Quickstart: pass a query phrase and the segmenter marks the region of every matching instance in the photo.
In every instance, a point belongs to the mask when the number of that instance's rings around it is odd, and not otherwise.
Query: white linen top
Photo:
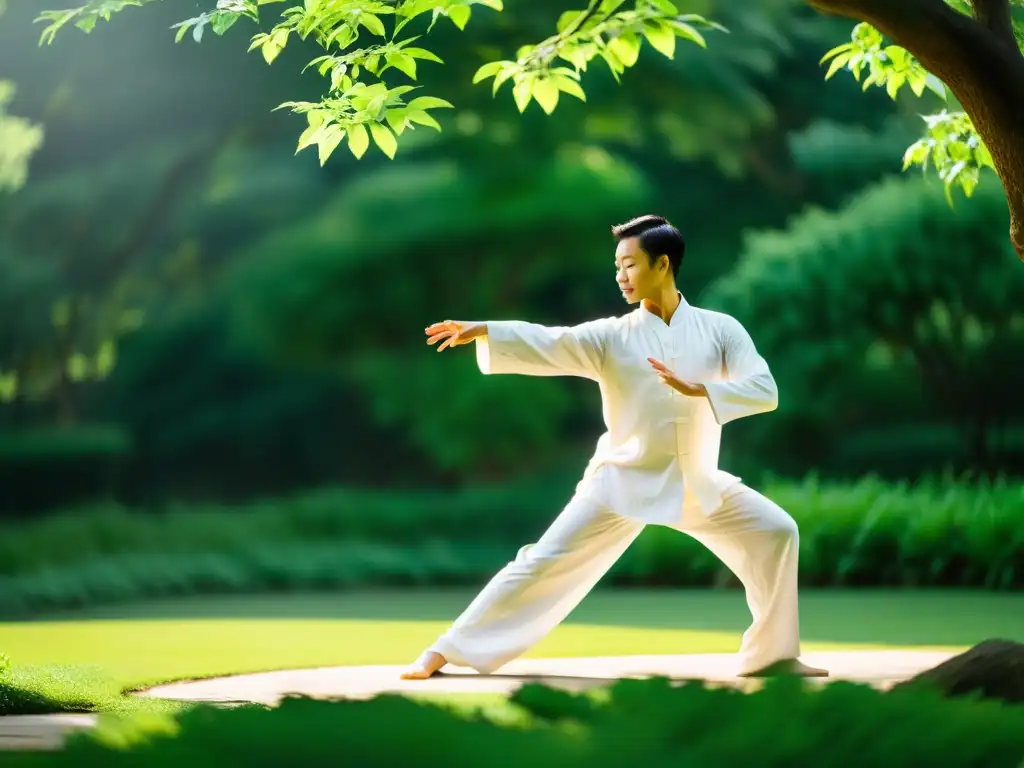
[[[619,514],[648,523],[675,524],[680,521],[684,505],[696,504],[706,516],[720,507],[723,491],[741,479],[718,468],[722,425],[737,418],[774,410],[778,404],[777,383],[744,327],[730,315],[691,306],[680,295],[680,303],[668,323],[641,306],[627,315],[594,320],[570,327],[549,327],[522,321],[487,321],[488,336],[476,338],[476,361],[483,374],[519,374],[541,376],[574,375],[597,381],[601,389],[605,428],[583,477],[602,503]],[[683,381],[704,384],[708,398],[682,395],[661,381],[646,358],[658,358]]]

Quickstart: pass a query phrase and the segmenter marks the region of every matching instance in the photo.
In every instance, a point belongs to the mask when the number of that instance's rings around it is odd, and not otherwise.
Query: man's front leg
[[[572,500],[536,544],[521,548],[515,559],[498,572],[448,630],[402,675],[406,679],[424,679],[433,675],[448,663],[472,668],[484,674],[489,674],[521,655],[555,628],[576,606],[618,559],[643,528],[643,524],[617,515],[592,498],[578,496]]]

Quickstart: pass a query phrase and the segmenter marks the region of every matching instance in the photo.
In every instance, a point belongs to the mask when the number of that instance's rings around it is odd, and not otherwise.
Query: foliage
[[[0,547],[0,615],[9,617],[48,610],[193,593],[251,593],[379,584],[479,584],[514,555],[516,548],[540,535],[565,498],[566,483],[442,493],[397,493],[326,490],[243,507],[175,506],[151,515],[110,504],[81,508],[43,520],[6,525]],[[801,580],[812,586],[948,586],[1011,589],[1024,585],[1019,559],[1024,543],[1024,489],[1005,480],[981,488],[949,481],[892,485],[868,478],[850,486],[807,479],[799,484],[775,481],[761,489],[793,516],[801,530]],[[718,560],[694,540],[668,528],[649,527],[612,571],[611,582],[623,585],[706,586],[718,584],[726,574]]]
[[[42,145],[44,134],[41,126],[26,119],[8,114],[7,109],[15,94],[16,89],[12,82],[0,79],[0,193],[16,191],[22,187],[27,179],[29,162]]]
[[[896,754],[901,766],[978,765],[1016,767],[1024,750],[1024,716],[1021,709],[991,702],[946,699],[929,689],[886,694],[869,686],[839,682],[818,690],[793,679],[772,680],[753,694],[691,682],[680,687],[663,678],[617,681],[601,696],[571,693],[530,683],[512,697],[520,715],[499,721],[484,714],[459,712],[441,705],[386,694],[367,701],[327,702],[291,697],[274,709],[252,706],[228,709],[197,707],[174,717],[129,721],[108,719],[96,731],[75,736],[64,750],[46,754],[13,756],[10,765],[161,765],[186,762],[199,768],[232,760],[255,766],[277,766],[302,754],[306,761],[325,762],[336,758],[338,734],[344,734],[346,757],[360,765],[379,766],[416,763],[476,766],[485,752],[489,765],[616,766],[634,760],[645,765],[730,766],[744,763],[771,766],[810,764],[888,764]],[[409,739],[393,739],[395,723],[400,723]]]
[[[311,0],[286,9],[273,29],[253,36],[249,51],[259,49],[268,63],[273,63],[293,35],[303,40],[311,38],[327,52],[308,63],[330,80],[329,94],[318,102],[286,102],[282,106],[307,115],[308,128],[301,134],[297,151],[317,144],[322,165],[345,138],[357,159],[365,153],[371,138],[385,155],[394,158],[401,132],[418,124],[441,129],[427,109],[452,106],[450,102],[428,95],[405,101],[414,86],[389,87],[383,80],[370,84],[359,80],[360,72],[379,77],[391,67],[416,80],[417,59],[444,63],[437,55],[424,48],[410,46],[419,36],[396,41],[397,34],[417,17],[431,12],[428,34],[440,16],[446,16],[460,29],[466,28],[474,3],[502,11],[502,0],[401,0],[393,5],[375,0]],[[505,81],[511,81],[513,97],[520,113],[534,100],[548,115],[555,110],[562,92],[586,101],[580,78],[593,58],[602,58],[616,79],[637,61],[642,40],[669,59],[674,56],[677,37],[706,47],[706,40],[697,27],[725,28],[697,14],[682,14],[670,0],[638,0],[624,11],[625,0],[591,0],[585,9],[564,12],[557,21],[556,33],[536,44],[520,46],[514,59],[493,60],[480,66],[472,80],[476,83],[492,78],[495,95]],[[920,97],[927,87],[946,99],[945,87],[904,48],[887,44],[877,29],[863,22],[854,28],[850,42],[831,49],[821,61],[831,61],[827,79],[844,66],[859,80],[863,69],[869,70],[862,87],[883,86],[894,100],[905,83]],[[949,191],[955,184],[969,197],[980,180],[980,169],[992,166],[992,160],[965,112],[943,112],[926,116],[927,134],[904,153],[904,169],[932,162]],[[259,23],[261,5],[279,0],[219,0],[216,9],[176,25],[178,41],[190,30],[198,43],[207,25],[221,36],[242,16]],[[112,12],[153,0],[92,0],[80,8],[43,12],[37,20],[49,22],[39,42],[52,42],[58,29],[73,20],[83,31],[90,32],[98,18],[109,19]],[[357,43],[363,30],[386,40],[384,44],[348,49]],[[973,9],[961,0],[947,0],[959,11],[970,15]],[[1024,42],[1024,22],[1014,18],[1014,30],[1019,42]],[[395,18],[390,40],[382,16]]]
[[[418,61],[444,62],[430,50],[412,45],[421,35],[397,39],[400,31],[429,12],[428,34],[442,15],[464,30],[475,4],[501,12],[503,0],[400,0],[394,4],[371,0],[310,0],[284,9],[278,22],[268,31],[253,35],[249,50],[259,50],[268,64],[273,63],[292,39],[313,42],[325,52],[307,63],[331,83],[321,101],[289,101],[278,106],[306,116],[308,126],[299,138],[297,152],[316,144],[321,166],[345,139],[353,156],[362,157],[372,141],[390,159],[396,155],[399,135],[419,125],[441,130],[429,110],[454,106],[437,96],[419,96],[406,100],[419,87],[405,84],[390,87],[381,76],[390,68],[416,82]],[[697,25],[716,26],[696,14],[681,14],[671,0],[635,0],[632,8],[623,11],[624,0],[592,0],[586,9],[561,15],[557,34],[536,45],[521,46],[514,60],[499,61],[478,70],[474,82],[495,76],[495,93],[502,82],[512,79],[514,98],[521,112],[535,99],[546,113],[554,110],[561,92],[586,100],[578,79],[590,61],[600,55],[615,76],[636,63],[642,38],[669,59],[674,56],[676,36],[706,46]],[[243,16],[259,24],[264,0],[218,0],[216,9],[176,24],[178,42],[191,30],[193,40],[200,41],[207,26],[221,36]],[[72,21],[85,32],[91,31],[97,22],[126,7],[142,5],[152,0],[92,0],[79,8],[43,12],[36,21],[48,22],[39,43],[51,43],[59,29]],[[382,44],[360,42],[364,35],[383,38]],[[382,16],[393,21],[390,36]],[[556,65],[558,60],[572,64],[572,68]]]
[[[38,428],[0,433],[0,484],[5,490],[0,507],[0,515],[30,515],[41,509],[80,503],[83,499],[112,497],[132,449],[131,440],[124,430],[112,425],[82,425],[75,428]]]
[[[781,419],[764,428],[780,429],[788,416],[813,420],[827,432],[820,445],[826,452],[851,427],[871,421],[873,412],[900,425],[944,414],[963,429],[961,440],[981,467],[989,457],[989,434],[999,425],[1020,415],[1016,397],[1022,384],[1017,363],[1024,352],[1024,317],[1016,309],[1024,300],[1024,284],[1009,244],[998,234],[1006,220],[1006,207],[997,188],[985,189],[957,206],[957,216],[951,217],[938,187],[922,178],[889,179],[857,195],[840,211],[809,210],[794,220],[786,230],[752,234],[737,267],[710,290],[706,302],[736,316],[755,331],[756,341],[784,381],[780,386],[789,394],[780,407]]]
[[[974,193],[983,168],[994,168],[991,156],[978,135],[969,116],[963,111],[950,112],[944,109],[938,113],[921,116],[927,127],[926,135],[910,146],[904,154],[904,170],[916,165],[926,169],[930,160],[945,186],[948,201],[952,204],[951,189],[957,185],[968,198]],[[925,70],[911,54],[899,46],[887,45],[881,33],[869,24],[861,23],[854,27],[850,42],[835,47],[822,57],[822,62],[831,61],[826,77],[830,78],[843,67],[859,81],[866,74],[862,82],[864,90],[873,85],[884,88],[894,101],[905,84],[920,98],[927,88],[946,101],[946,88],[939,80]]]

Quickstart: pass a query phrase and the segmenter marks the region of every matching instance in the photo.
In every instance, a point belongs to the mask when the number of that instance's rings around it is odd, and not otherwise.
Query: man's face
[[[641,248],[637,238],[626,238],[619,241],[615,257],[617,282],[628,304],[632,304],[659,296],[668,272],[667,257],[662,257],[652,266],[649,257]]]

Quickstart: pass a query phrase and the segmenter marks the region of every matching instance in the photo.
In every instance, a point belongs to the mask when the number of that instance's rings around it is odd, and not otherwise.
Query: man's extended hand
[[[436,351],[440,352],[448,346],[456,346],[466,344],[479,337],[486,335],[487,329],[486,323],[481,322],[447,321],[432,324],[425,329],[428,345],[433,345],[443,341]]]
[[[696,397],[706,396],[707,392],[705,388],[702,384],[693,384],[682,381],[660,361],[654,358],[647,358],[657,374],[663,382],[685,396]]]

